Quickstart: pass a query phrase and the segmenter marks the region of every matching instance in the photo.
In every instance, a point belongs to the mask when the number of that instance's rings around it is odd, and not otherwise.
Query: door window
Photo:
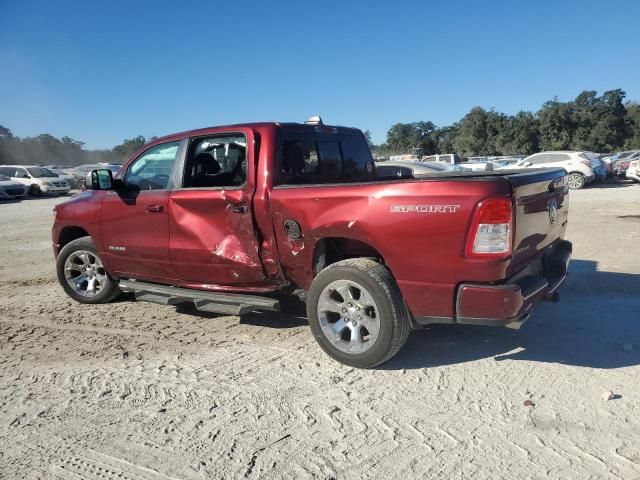
[[[246,183],[247,173],[247,146],[246,137],[240,133],[230,135],[221,135],[204,138],[194,139],[190,148],[190,153],[185,166],[182,188],[219,188],[224,187],[228,188],[241,187]]]
[[[548,162],[548,155],[546,154],[540,154],[530,157],[527,161],[531,162],[532,165],[538,165],[543,164]]]
[[[548,159],[546,163],[556,163],[570,160],[571,159],[570,155],[561,153],[557,153],[555,154],[548,154]]]
[[[167,189],[173,165],[176,159],[178,153],[180,142],[176,141],[154,146],[146,151],[131,164],[128,169],[125,178],[125,183],[129,186],[137,187],[141,190],[162,190]]]
[[[18,178],[30,178],[30,176],[25,168],[19,168],[17,169],[16,170],[15,177]]]

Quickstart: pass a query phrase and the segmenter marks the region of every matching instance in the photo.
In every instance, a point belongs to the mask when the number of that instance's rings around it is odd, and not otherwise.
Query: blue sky
[[[475,105],[510,113],[538,109],[543,102],[556,96],[563,100],[573,99],[581,90],[623,88],[630,98],[640,100],[640,1],[446,1],[321,1],[273,2],[257,1],[51,2],[0,0],[0,122],[21,137],[47,132],[59,136],[67,135],[85,141],[89,148],[111,147],[134,135],[159,135],[209,125],[262,120],[299,121],[319,112],[328,123],[371,129],[375,142],[382,142],[392,123],[427,120],[442,126],[456,121]]]

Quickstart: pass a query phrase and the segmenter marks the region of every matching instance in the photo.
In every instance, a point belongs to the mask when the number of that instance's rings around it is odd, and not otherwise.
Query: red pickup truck
[[[568,190],[562,169],[480,172],[441,172],[419,177],[380,177],[361,130],[325,125],[318,119],[308,123],[253,123],[201,129],[167,136],[150,142],[131,157],[114,177],[108,169],[89,172],[86,191],[57,206],[52,234],[59,283],[72,298],[83,303],[106,303],[123,291],[135,293],[136,299],[168,304],[192,302],[202,311],[239,315],[252,310],[278,310],[280,294],[305,292],[309,324],[317,342],[331,357],[351,366],[372,367],[389,359],[402,347],[410,331],[434,323],[488,325],[520,327],[537,301],[558,299],[557,290],[567,274],[572,245],[563,239],[568,219]]]

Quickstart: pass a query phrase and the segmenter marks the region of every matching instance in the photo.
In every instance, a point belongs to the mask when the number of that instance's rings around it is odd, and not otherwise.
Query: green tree
[[[624,145],[624,149],[640,149],[640,103],[633,101],[626,103],[627,119],[628,125],[626,139]]]
[[[540,150],[563,150],[570,149],[573,143],[576,126],[574,119],[574,108],[573,103],[568,103],[560,102],[556,97],[553,100],[546,102],[538,112],[538,117],[540,124]]]
[[[411,152],[418,148],[421,155],[435,154],[437,146],[437,137],[435,125],[430,120],[410,123],[398,123],[392,126],[387,133],[386,148],[390,153],[402,154]]]
[[[454,145],[456,151],[461,154],[466,156],[479,155],[494,155],[501,154],[508,139],[503,136],[508,124],[508,117],[504,114],[496,112],[493,110],[488,111],[480,107],[473,107],[470,111],[460,122],[458,127]]]
[[[514,116],[506,117],[505,122],[504,130],[501,134],[501,154],[506,155],[528,155],[540,151],[539,144],[539,122],[535,115],[531,112],[521,111]]]
[[[129,139],[125,139],[122,144],[118,145],[112,149],[117,158],[124,160],[129,157],[139,149],[147,142],[144,136],[138,135],[139,136]]]
[[[600,152],[609,152],[622,148],[629,133],[629,122],[627,116],[627,110],[623,102],[626,93],[620,89],[605,91],[598,101],[595,108],[595,120],[589,138],[588,146],[589,150]]]

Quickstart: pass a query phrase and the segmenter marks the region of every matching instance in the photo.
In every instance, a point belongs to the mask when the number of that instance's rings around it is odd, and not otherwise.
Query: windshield
[[[617,159],[621,159],[629,157],[630,155],[634,153],[634,151],[631,151],[627,152],[623,152],[619,154],[618,153]]]
[[[29,167],[31,168],[27,168],[27,170],[32,177],[36,178],[40,178],[57,177],[57,175],[49,170],[45,168],[39,167]]]

